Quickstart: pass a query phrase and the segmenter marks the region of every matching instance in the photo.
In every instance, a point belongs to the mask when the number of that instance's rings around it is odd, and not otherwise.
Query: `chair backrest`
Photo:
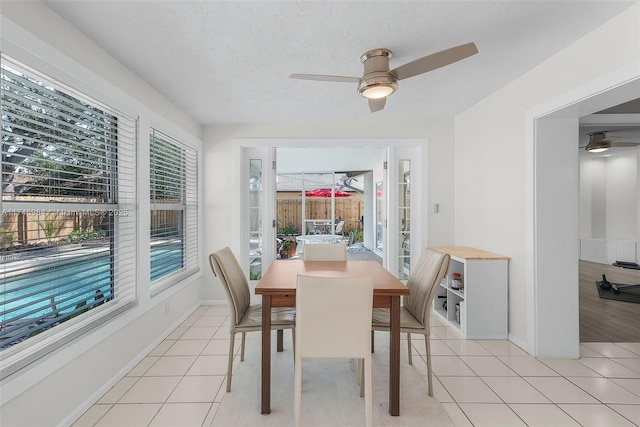
[[[342,220],[338,222],[335,229],[335,234],[338,234],[343,232],[343,230],[345,222],[346,221]]]
[[[403,306],[424,326],[428,326],[430,310],[439,285],[447,273],[450,260],[450,255],[430,249],[427,249],[422,255],[418,263],[412,270],[409,278],[407,282],[407,286],[410,290],[410,295],[403,298]]]
[[[353,278],[324,277],[299,275],[297,279],[296,298],[296,355],[301,357],[338,358],[361,358],[371,351],[371,322],[373,299],[373,283],[371,277]]]
[[[245,276],[236,258],[230,248],[226,247],[209,255],[209,262],[214,273],[218,278],[222,284],[227,296],[231,311],[233,325],[237,325],[243,317],[250,303],[250,290]]]
[[[315,234],[316,232],[316,226],[314,221],[305,221],[305,222],[307,226],[307,230],[308,234]]]
[[[343,243],[319,243],[317,244],[305,244],[303,247],[303,261],[347,261],[347,254],[346,245]]]

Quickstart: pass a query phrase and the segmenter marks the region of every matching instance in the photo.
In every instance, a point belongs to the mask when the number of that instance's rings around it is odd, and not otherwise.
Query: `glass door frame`
[[[426,237],[426,220],[423,225],[422,214],[422,206],[426,201],[421,200],[421,195],[426,185],[422,178],[425,167],[419,163],[421,156],[420,147],[389,147],[386,185],[387,223],[385,244],[386,268],[398,277],[401,265],[400,251],[404,249],[399,238],[399,232],[402,228],[402,221],[400,217],[400,204],[406,204],[401,197],[399,189],[405,187],[400,179],[399,162],[410,160],[410,179],[411,185],[408,204],[410,206],[409,213],[410,234],[409,259],[410,266],[415,266],[425,248]]]
[[[248,239],[248,162],[249,158],[259,158],[263,159],[264,184],[266,189],[262,193],[263,207],[263,242],[275,241],[276,235],[275,218],[276,220],[275,203],[276,184],[275,179],[275,149],[283,147],[292,148],[325,148],[329,147],[368,148],[380,148],[386,150],[388,169],[385,174],[386,179],[384,185],[387,222],[384,232],[384,248],[383,265],[390,271],[395,272],[398,267],[397,255],[399,242],[394,238],[390,238],[388,230],[397,230],[398,220],[397,206],[398,200],[397,189],[399,184],[395,178],[397,160],[401,158],[413,160],[411,167],[411,221],[412,225],[411,266],[416,264],[427,242],[427,231],[428,221],[422,219],[422,211],[427,212],[428,201],[426,197],[420,197],[427,186],[427,182],[422,182],[422,175],[427,176],[426,139],[384,139],[342,139],[336,138],[318,139],[278,138],[251,138],[245,139],[237,138],[234,145],[237,152],[237,156],[242,166],[239,171],[242,195],[239,201],[239,207],[241,220],[234,246],[242,248],[239,252],[239,261],[248,275],[249,244]],[[263,259],[262,272],[266,271],[275,258],[275,244],[263,246]],[[375,247],[375,224],[369,224],[369,233]],[[372,184],[372,206],[375,206],[375,183]],[[270,182],[272,191],[266,190]],[[371,212],[371,218],[375,218],[375,212]]]
[[[275,258],[276,228],[272,225],[275,217],[275,192],[271,190],[275,187],[275,175],[273,166],[275,159],[274,150],[268,147],[242,147],[240,176],[241,190],[240,218],[241,218],[240,230],[242,234],[239,247],[238,260],[247,277],[252,291],[259,279],[251,279],[250,252],[250,210],[257,207],[251,205],[250,196],[250,180],[251,172],[250,165],[251,161],[259,160],[262,164],[262,179],[260,195],[256,201],[259,203],[261,228],[259,231],[261,235],[261,277]]]

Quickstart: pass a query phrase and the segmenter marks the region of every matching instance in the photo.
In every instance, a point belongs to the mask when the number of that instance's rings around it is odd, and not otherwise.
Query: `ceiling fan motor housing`
[[[397,79],[389,73],[389,60],[393,54],[390,50],[381,48],[371,50],[363,54],[360,59],[364,66],[364,73],[358,84],[358,93],[366,98],[373,99],[383,98],[391,94],[397,90]]]
[[[616,137],[607,137],[607,131],[598,131],[594,132],[588,133],[589,137],[589,141],[587,146],[585,147],[588,152],[597,153],[605,151],[611,148],[611,141]]]

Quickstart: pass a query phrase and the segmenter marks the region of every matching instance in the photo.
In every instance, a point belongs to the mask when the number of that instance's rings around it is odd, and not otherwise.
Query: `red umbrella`
[[[331,192],[332,192],[330,188],[319,188],[305,192],[305,197],[331,197]],[[334,197],[348,197],[352,194],[338,190],[334,190]]]

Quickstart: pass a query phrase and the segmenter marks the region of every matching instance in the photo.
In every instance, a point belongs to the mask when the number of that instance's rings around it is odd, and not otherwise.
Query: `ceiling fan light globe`
[[[358,93],[362,96],[368,99],[378,99],[387,97],[397,90],[397,82],[393,77],[386,75],[378,76],[362,79],[359,84],[358,89]]]
[[[392,87],[385,85],[373,85],[364,89],[361,93],[362,96],[369,99],[378,99],[386,97],[393,93],[394,89]]]
[[[593,153],[598,153],[603,152],[608,150],[611,146],[609,143],[595,143],[591,144],[586,145],[586,151]]]

